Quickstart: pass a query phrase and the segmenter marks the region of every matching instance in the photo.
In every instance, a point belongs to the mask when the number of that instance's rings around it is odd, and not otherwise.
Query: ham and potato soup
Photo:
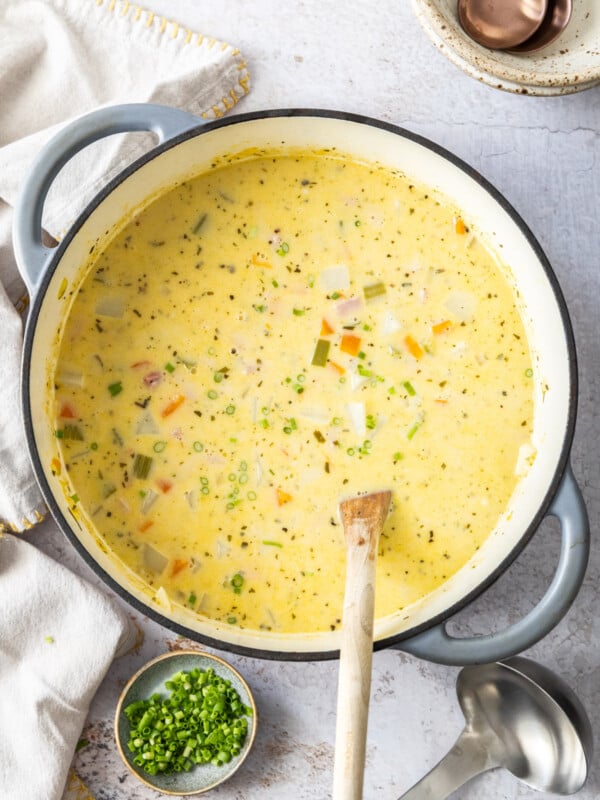
[[[345,543],[338,515],[339,499],[375,489],[391,488],[394,502],[380,541],[376,591],[376,617],[394,614],[437,588],[467,562],[499,523],[518,481],[533,428],[533,374],[527,337],[507,272],[453,206],[392,170],[328,153],[271,153],[223,161],[165,194],[131,218],[100,254],[93,253],[64,325],[53,383],[57,455],[52,468],[60,474],[73,511],[162,604],[179,604],[205,618],[238,627],[292,633],[335,630],[340,624],[345,573]]]

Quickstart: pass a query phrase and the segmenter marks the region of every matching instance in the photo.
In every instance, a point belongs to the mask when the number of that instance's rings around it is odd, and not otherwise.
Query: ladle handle
[[[561,549],[558,566],[550,586],[537,606],[521,620],[503,631],[483,636],[466,638],[456,638],[449,635],[443,623],[400,643],[397,648],[429,661],[454,666],[500,661],[526,650],[549,633],[558,623],[566,613],[578,592],[583,580],[589,557],[590,539],[589,523],[584,500],[568,464],[561,483],[549,509],[549,513],[561,521]]]
[[[160,144],[178,134],[201,125],[203,120],[179,109],[153,104],[133,103],[105,107],[91,112],[68,123],[44,146],[34,161],[21,190],[15,206],[13,226],[13,244],[18,266],[30,294],[34,294],[45,271],[46,266],[53,254],[53,248],[46,247],[42,242],[42,214],[46,197],[54,180],[64,165],[77,153],[93,142],[114,134],[136,131],[147,131],[155,134]]]
[[[499,765],[490,755],[480,735],[475,735],[466,728],[461,734],[454,745],[444,758],[426,775],[416,784],[398,799],[401,800],[443,800],[472,778],[481,773],[498,767]]]

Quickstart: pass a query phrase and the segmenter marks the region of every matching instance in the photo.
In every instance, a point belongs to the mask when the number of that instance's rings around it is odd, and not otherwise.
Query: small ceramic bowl
[[[147,663],[130,679],[121,694],[117,705],[115,717],[115,736],[118,749],[123,761],[138,779],[151,788],[168,795],[187,796],[199,794],[214,788],[232,776],[248,755],[255,737],[257,720],[255,702],[249,687],[240,674],[228,663],[216,656],[200,651],[178,651],[161,655]],[[179,671],[188,671],[194,668],[207,670],[210,666],[218,676],[230,681],[232,686],[238,693],[243,703],[253,709],[252,716],[248,718],[248,732],[241,752],[228,763],[222,766],[215,766],[210,763],[196,766],[188,772],[150,775],[134,763],[127,744],[130,732],[130,724],[124,710],[131,703],[149,698],[154,692],[168,696],[164,683]]]
[[[498,50],[491,50],[478,45],[463,30],[458,19],[457,0],[411,0],[415,16],[438,49],[467,74],[493,87],[517,93],[541,96],[570,94],[590,88],[600,83],[600,5],[597,0],[578,0],[574,2],[571,20],[559,38],[548,46],[534,53],[514,54]]]

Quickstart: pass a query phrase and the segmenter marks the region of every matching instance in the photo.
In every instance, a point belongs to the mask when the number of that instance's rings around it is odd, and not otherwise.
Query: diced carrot
[[[134,369],[139,368],[143,366],[148,366],[152,363],[151,362],[147,360],[142,360],[135,362],[130,365],[130,368]]]
[[[174,559],[171,568],[171,576],[175,576],[188,566],[188,559]]]
[[[154,523],[153,519],[152,521],[147,519],[140,524],[138,528],[139,532],[144,532],[148,530]]]
[[[415,339],[411,335],[407,335],[404,339],[404,343],[408,351],[415,359],[419,360],[423,355],[424,351]]]
[[[52,458],[51,463],[51,468],[53,472],[57,475],[61,475],[61,465],[60,461],[56,458]]]
[[[161,412],[161,416],[164,418],[170,415],[182,405],[185,399],[184,395],[178,395],[170,401]]]
[[[334,329],[328,322],[325,318],[323,318],[321,327],[320,336],[326,336],[332,334],[334,331]]]
[[[163,478],[159,478],[156,480],[156,484],[164,494],[168,493],[173,486],[173,482],[168,479]]]
[[[277,495],[277,500],[279,507],[291,501],[293,496],[279,488],[278,487],[276,491]]]
[[[79,416],[76,412],[72,404],[68,402],[64,402],[61,407],[59,415],[62,418],[71,419],[75,419]]]
[[[261,268],[272,268],[272,264],[269,262],[261,259],[258,254],[253,254],[251,258],[251,263],[255,266]]]
[[[346,371],[344,367],[332,361],[328,361],[329,366],[340,375],[344,375]]]
[[[352,356],[357,356],[360,350],[361,338],[351,334],[344,334],[341,339],[341,350],[346,353]]]
[[[444,333],[451,329],[453,323],[449,320],[444,320],[444,321],[437,323],[432,326],[432,331],[434,335],[439,335]]]
[[[456,219],[455,228],[456,233],[460,235],[464,235],[467,231],[467,229],[464,222],[461,218]]]

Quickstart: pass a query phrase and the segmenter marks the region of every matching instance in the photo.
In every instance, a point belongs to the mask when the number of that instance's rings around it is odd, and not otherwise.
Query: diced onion
[[[172,609],[172,606],[166,590],[161,586],[157,591],[155,596],[155,600],[157,604],[167,611],[167,613],[171,613]]]
[[[319,278],[321,287],[325,292],[343,290],[348,288],[350,284],[350,277],[348,269],[346,265],[337,265],[325,269],[321,272]]]
[[[365,407],[364,403],[358,402],[352,402],[347,404],[348,413],[355,432],[359,437],[366,437],[366,426]]]
[[[324,424],[328,422],[330,417],[326,409],[322,408],[308,407],[303,407],[298,410],[298,415],[315,423]]]
[[[155,435],[160,433],[160,429],[150,412],[146,411],[140,417],[137,423],[135,431],[136,435]]]
[[[123,317],[125,308],[125,302],[122,296],[107,295],[98,299],[95,309],[95,313],[100,316],[109,317],[120,319]]]
[[[335,307],[336,313],[342,318],[357,314],[361,309],[363,305],[362,297],[354,296],[348,299],[338,302]]]
[[[362,376],[358,373],[353,371],[350,374],[350,386],[353,391],[357,389],[366,384],[367,380],[366,376]]]
[[[157,493],[151,489],[149,489],[146,494],[141,505],[141,511],[143,514],[147,514],[151,508],[158,497]]]
[[[466,292],[456,291],[451,293],[444,306],[455,316],[461,321],[465,321],[471,318],[475,311],[477,303],[474,295]]]
[[[192,489],[184,493],[184,496],[189,507],[191,511],[196,511],[198,506],[198,493],[196,489]]]
[[[143,559],[146,566],[152,571],[158,574],[161,574],[167,566],[168,559],[158,551],[147,543],[144,548]]]
[[[65,368],[59,372],[57,378],[57,383],[60,385],[67,385],[82,388],[84,384],[84,377],[82,373],[78,371]]]
[[[390,335],[398,331],[402,327],[399,321],[391,311],[387,311],[382,315],[381,324],[381,330],[383,335]]]

